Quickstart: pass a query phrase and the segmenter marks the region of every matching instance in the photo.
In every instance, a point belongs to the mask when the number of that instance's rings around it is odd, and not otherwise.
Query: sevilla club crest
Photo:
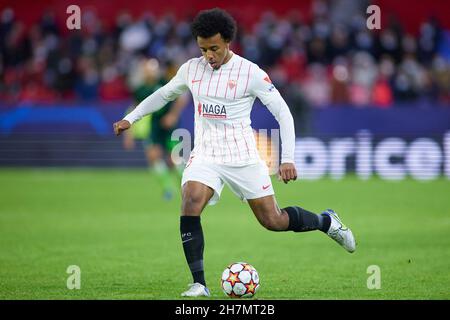
[[[231,90],[236,87],[236,80],[229,80],[228,82],[228,86],[230,89]]]

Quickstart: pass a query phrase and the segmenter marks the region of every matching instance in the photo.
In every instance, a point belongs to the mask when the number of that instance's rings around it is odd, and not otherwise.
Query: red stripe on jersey
[[[205,63],[204,68],[199,84],[198,89],[197,96],[199,96],[201,85],[204,74],[206,69],[206,64],[208,63]]]
[[[207,92],[207,96],[209,96],[209,90],[211,81],[213,74],[213,72],[211,72],[211,76],[209,82]]]
[[[193,81],[195,80],[197,73],[198,67],[201,61],[201,59],[199,59],[196,69],[194,76],[191,83],[191,91],[193,91]]]
[[[192,61],[191,59],[189,62],[187,76],[187,81],[186,79],[187,83],[189,83],[189,76],[190,68]]]
[[[226,129],[226,124],[224,124],[225,138],[226,143],[228,147],[230,155],[230,160],[232,163],[232,155],[230,147],[228,143]]]
[[[245,135],[244,128],[242,123],[241,121],[242,132],[246,146],[248,155],[250,157],[249,149],[248,146]]]
[[[237,141],[235,135],[235,128],[233,123],[232,127],[233,125],[233,137],[239,154],[239,158],[241,161],[241,155],[239,147],[237,143]]]
[[[251,63],[249,64],[248,75],[245,89],[244,94],[244,96],[247,90],[249,80],[251,65],[252,67]]]
[[[226,98],[228,88],[228,84],[230,79],[230,76],[234,66],[234,61],[230,70],[228,79],[226,83],[226,89],[225,93],[224,98]]]
[[[240,65],[238,73],[238,78],[237,76],[235,91],[233,99],[235,99],[238,85],[239,84],[239,80],[240,72],[243,60],[242,58]]]
[[[217,96],[217,92],[218,86],[219,85],[222,71],[222,67],[219,74],[219,78],[217,84],[215,94],[215,98]]]

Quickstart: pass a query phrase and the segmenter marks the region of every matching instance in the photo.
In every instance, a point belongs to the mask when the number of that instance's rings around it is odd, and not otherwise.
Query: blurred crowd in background
[[[366,8],[353,1],[354,6],[331,11],[328,1],[314,1],[307,22],[300,11],[292,10],[288,15],[278,16],[271,12],[265,12],[251,28],[239,27],[236,41],[232,45],[233,51],[258,64],[270,74],[272,80],[291,105],[320,108],[332,105],[353,105],[363,107],[389,108],[393,105],[407,105],[412,101],[426,101],[429,105],[442,104],[450,105],[450,48],[448,31],[442,29],[437,21],[431,18],[424,20],[418,33],[414,35],[406,33],[394,17],[380,30],[369,30],[366,25]],[[138,72],[149,58],[157,58],[164,73],[166,66],[179,66],[191,57],[200,56],[200,52],[190,32],[190,18],[178,21],[171,15],[156,18],[150,13],[145,13],[138,19],[125,12],[118,13],[114,28],[106,28],[92,11],[83,11],[82,16],[81,30],[68,31],[56,23],[55,14],[51,11],[44,12],[40,22],[28,28],[15,18],[14,10],[6,8],[0,14],[0,100],[12,104],[29,101],[44,103],[63,101],[117,101],[130,99],[130,94],[139,84]]]

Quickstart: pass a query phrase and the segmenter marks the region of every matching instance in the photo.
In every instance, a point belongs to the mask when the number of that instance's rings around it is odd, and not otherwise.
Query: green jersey
[[[151,114],[146,116],[142,119],[134,124],[132,128],[132,131],[135,138],[143,140],[149,144],[155,143],[161,145],[167,149],[171,149],[172,145],[170,141],[170,137],[172,132],[172,129],[163,128],[161,124],[161,120],[170,110],[172,108],[173,102],[169,102],[166,106]],[[134,99],[138,104],[167,83],[163,79],[153,84],[147,84],[145,83],[140,86],[133,92]]]

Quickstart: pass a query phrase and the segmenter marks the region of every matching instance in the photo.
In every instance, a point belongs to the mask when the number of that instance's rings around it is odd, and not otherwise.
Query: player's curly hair
[[[200,11],[195,18],[191,26],[192,34],[196,40],[198,36],[204,38],[208,38],[213,36],[219,33],[226,42],[230,42],[234,39],[236,32],[236,22],[230,14],[224,10],[217,8],[212,9]]]

